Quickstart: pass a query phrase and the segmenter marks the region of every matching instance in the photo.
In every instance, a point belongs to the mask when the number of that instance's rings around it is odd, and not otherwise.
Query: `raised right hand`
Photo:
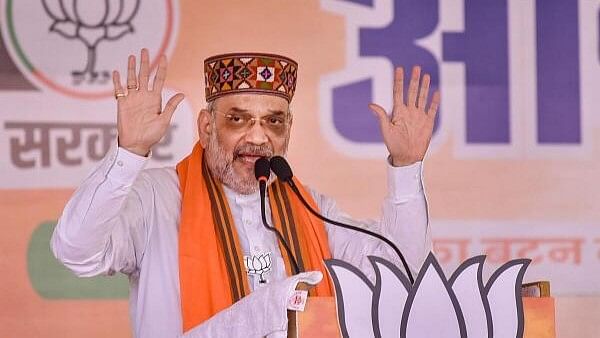
[[[119,146],[141,156],[147,156],[153,146],[166,134],[173,114],[178,105],[184,98],[183,94],[179,93],[171,97],[163,109],[162,104],[161,94],[166,75],[167,65],[166,56],[162,55],[151,88],[149,81],[150,73],[149,56],[147,48],[141,50],[141,63],[138,76],[136,76],[136,56],[130,55],[128,59],[127,90],[122,88],[119,71],[113,71],[113,81],[118,110],[117,115],[117,125]],[[126,95],[117,95],[121,93]]]

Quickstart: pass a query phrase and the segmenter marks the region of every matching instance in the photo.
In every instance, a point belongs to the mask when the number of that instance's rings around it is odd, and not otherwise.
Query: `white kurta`
[[[182,335],[178,264],[178,226],[180,218],[181,197],[178,178],[174,168],[143,169],[148,159],[118,148],[110,152],[78,188],[66,206],[53,234],[51,246],[56,257],[77,275],[82,277],[121,272],[129,275],[130,289],[130,314],[134,337],[177,337]],[[284,336],[287,325],[286,300],[299,278],[286,278],[284,265],[275,235],[263,227],[260,215],[260,200],[258,194],[244,195],[225,190],[245,256],[272,252],[272,271],[266,275],[269,283],[260,285],[257,278],[250,276],[251,294],[196,328],[186,333],[184,337],[235,337]],[[388,164],[388,195],[384,200],[381,220],[356,222],[340,211],[332,199],[310,190],[322,214],[329,218],[368,228],[390,238],[400,248],[413,272],[418,270],[431,248],[426,202],[421,177],[421,162],[405,167],[393,167]],[[360,268],[369,278],[374,279],[374,272],[366,255],[378,255],[401,265],[394,251],[381,241],[363,234],[325,224],[332,257],[344,260]]]

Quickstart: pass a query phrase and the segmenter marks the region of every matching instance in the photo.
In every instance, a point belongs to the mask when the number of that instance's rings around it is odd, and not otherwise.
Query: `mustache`
[[[234,149],[233,158],[235,160],[244,154],[246,155],[261,156],[267,157],[269,158],[273,156],[273,149],[268,145],[261,145],[245,144],[239,146]]]

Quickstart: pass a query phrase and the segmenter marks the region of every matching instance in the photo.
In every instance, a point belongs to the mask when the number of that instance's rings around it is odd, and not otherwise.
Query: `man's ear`
[[[199,137],[199,141],[204,149],[208,144],[209,139],[212,132],[211,114],[207,109],[203,109],[199,112],[197,123]]]

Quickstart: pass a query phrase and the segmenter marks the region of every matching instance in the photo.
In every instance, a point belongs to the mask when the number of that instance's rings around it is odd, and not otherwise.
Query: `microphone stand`
[[[296,260],[291,251],[291,250],[281,234],[275,227],[269,226],[266,217],[265,203],[266,187],[266,182],[267,180],[264,176],[259,178],[259,186],[261,205],[261,212],[262,222],[265,228],[275,233],[279,241],[284,248],[289,258],[292,265],[292,271],[294,275],[300,273],[300,270]]]

